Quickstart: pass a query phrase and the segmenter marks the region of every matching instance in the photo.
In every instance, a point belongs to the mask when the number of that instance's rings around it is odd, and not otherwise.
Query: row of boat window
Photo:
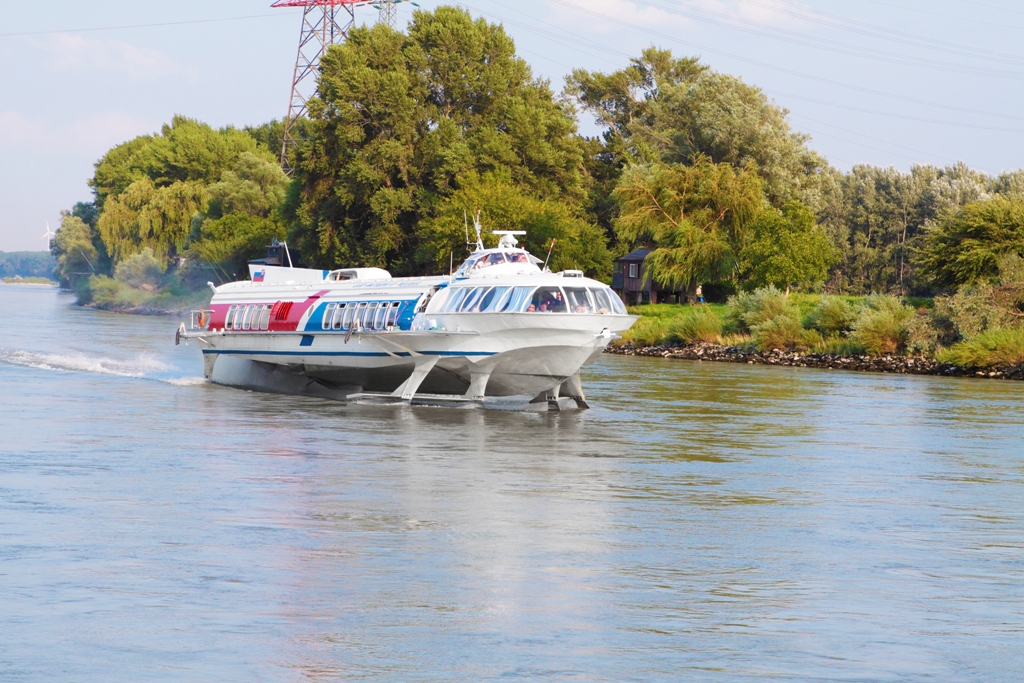
[[[268,330],[272,305],[268,304],[258,305],[233,305],[229,307],[224,326],[224,330]]]
[[[398,301],[384,302],[360,302],[328,303],[325,310],[322,321],[322,330],[347,330],[351,328],[380,330],[394,327],[397,323],[402,302]]]
[[[548,286],[543,287],[521,286],[517,287],[497,286],[477,287],[460,287],[449,289],[446,298],[433,306],[433,312],[441,313],[506,312],[533,312],[603,314],[613,313],[626,314],[625,306],[609,288],[566,287]]]

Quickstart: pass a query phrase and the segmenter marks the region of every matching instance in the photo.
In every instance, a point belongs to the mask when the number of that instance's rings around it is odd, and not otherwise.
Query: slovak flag
[[[259,271],[254,271],[252,279],[253,282],[264,282],[265,270],[261,270]]]

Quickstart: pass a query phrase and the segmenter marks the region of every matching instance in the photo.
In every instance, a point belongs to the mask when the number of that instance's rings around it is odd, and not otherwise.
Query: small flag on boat
[[[252,279],[253,282],[264,282],[265,270],[261,270],[259,271],[254,271]]]

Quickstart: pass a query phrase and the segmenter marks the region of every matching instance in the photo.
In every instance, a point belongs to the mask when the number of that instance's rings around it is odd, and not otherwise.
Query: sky
[[[455,3],[491,21],[503,23],[523,58],[558,91],[573,68],[614,72],[651,44],[700,59],[709,66],[762,88],[775,103],[789,110],[791,126],[811,136],[810,145],[842,171],[860,163],[907,169],[916,163],[947,165],[960,161],[991,174],[1024,167],[1024,5],[1013,0],[667,0],[417,0],[422,9]],[[95,162],[111,147],[138,135],[156,132],[177,113],[196,118],[217,127],[254,125],[285,116],[299,35],[302,10],[270,8],[270,0],[180,0],[174,3],[51,0],[41,9],[33,3],[0,0],[0,251],[44,250],[46,224],[56,230],[61,211],[92,198],[88,183]],[[593,136],[599,130],[586,112],[579,114],[581,132]],[[358,23],[376,21],[377,11],[368,6],[355,10]],[[399,25],[404,26],[415,9],[407,1],[399,5]]]

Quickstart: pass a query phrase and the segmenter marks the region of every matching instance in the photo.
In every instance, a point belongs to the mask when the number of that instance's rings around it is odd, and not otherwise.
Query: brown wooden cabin
[[[678,303],[685,298],[685,291],[681,288],[663,287],[653,282],[645,266],[645,260],[652,250],[645,248],[641,248],[615,260],[612,287],[626,305],[633,305],[651,303]]]

